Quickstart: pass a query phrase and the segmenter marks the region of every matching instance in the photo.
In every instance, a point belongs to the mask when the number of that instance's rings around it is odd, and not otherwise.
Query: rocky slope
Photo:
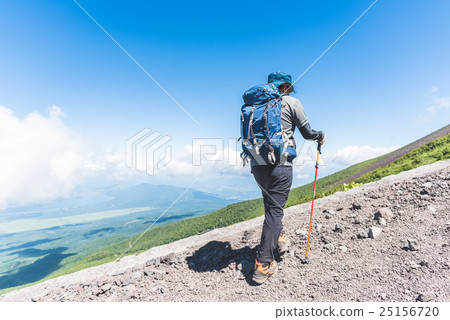
[[[317,200],[314,215],[309,264],[302,264],[300,259],[304,258],[309,217],[310,203],[300,205],[286,209],[284,224],[292,243],[291,251],[279,259],[279,272],[260,287],[251,282],[254,254],[259,241],[263,217],[152,249],[142,254],[126,257],[120,261],[88,269],[3,295],[1,301],[249,301],[450,301],[450,159],[405,172],[341,193]]]

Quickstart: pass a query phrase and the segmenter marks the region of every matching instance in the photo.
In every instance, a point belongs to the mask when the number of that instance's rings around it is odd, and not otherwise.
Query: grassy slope
[[[152,247],[158,246],[191,236],[211,229],[223,227],[257,217],[264,214],[262,199],[255,199],[232,204],[204,216],[186,219],[179,222],[162,226],[150,230],[125,254],[130,255],[145,251]],[[442,137],[427,143],[390,163],[360,176],[353,182],[360,183],[365,183],[378,180],[383,177],[437,161],[450,158],[450,133]],[[41,281],[115,260],[137,237],[132,239],[107,246],[94,253],[82,256],[73,256],[64,260],[62,267]],[[348,177],[354,176],[369,167],[376,167],[376,163],[385,163],[385,159],[393,154],[391,153],[386,155],[359,163],[348,168],[318,180],[317,185],[316,197],[323,197],[339,191],[344,191],[344,182],[348,182]],[[310,201],[312,193],[312,183],[291,190],[286,207]],[[18,288],[9,288],[0,292],[4,293]]]
[[[428,143],[408,153],[394,161],[387,166],[380,167],[363,175],[355,180],[353,181],[356,183],[366,183],[378,180],[386,176],[399,173],[403,171],[414,169],[420,166],[432,163],[439,160],[450,159],[450,133],[444,136]]]
[[[397,159],[414,150],[417,149],[426,144],[437,139],[449,134],[450,132],[450,125],[446,126],[429,134],[419,139],[384,156],[378,161],[360,171],[355,174],[348,177],[344,180],[344,183],[349,183],[356,180],[367,173],[388,165]]]

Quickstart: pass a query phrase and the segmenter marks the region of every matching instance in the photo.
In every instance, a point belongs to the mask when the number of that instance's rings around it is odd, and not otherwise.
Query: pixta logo
[[[169,143],[173,138],[156,131],[152,131],[151,129],[145,128],[131,137],[127,141],[127,166],[148,174],[153,175],[170,162],[172,158],[172,149]]]

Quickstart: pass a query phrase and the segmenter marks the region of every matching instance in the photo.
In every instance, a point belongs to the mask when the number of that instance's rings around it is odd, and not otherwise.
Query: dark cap
[[[268,83],[271,83],[278,87],[283,84],[287,83],[288,84],[292,84],[292,76],[282,71],[277,71],[270,74],[269,73],[268,79]],[[292,85],[292,90],[294,89]]]

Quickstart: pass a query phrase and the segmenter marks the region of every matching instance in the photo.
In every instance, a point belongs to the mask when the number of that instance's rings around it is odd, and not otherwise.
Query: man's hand
[[[318,142],[321,146],[322,145],[325,143],[326,137],[324,133],[324,136],[322,140]]]

